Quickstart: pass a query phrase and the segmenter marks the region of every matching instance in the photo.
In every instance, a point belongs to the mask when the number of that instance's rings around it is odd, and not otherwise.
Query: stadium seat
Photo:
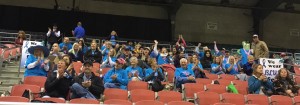
[[[102,74],[103,78],[104,76],[108,71],[112,69],[113,68],[101,68],[100,71],[101,73],[99,74]],[[102,70],[102,71],[101,72],[101,70]]]
[[[236,89],[237,89],[239,94],[246,95],[248,94],[248,86],[244,85],[235,85]]]
[[[270,105],[292,105],[293,103],[293,102],[292,98],[291,98],[287,96],[277,95],[273,95],[270,97],[271,103],[270,101]]]
[[[78,98],[76,99],[71,99],[69,103],[74,104],[99,104],[100,102],[98,100],[92,99]]]
[[[83,64],[80,62],[73,62],[73,66],[76,73],[78,76],[81,72],[81,68]]]
[[[222,102],[226,103],[230,103],[238,105],[244,105],[245,104],[245,100],[244,95],[240,94],[228,93],[223,93],[222,96]]]
[[[130,97],[132,102],[136,102],[144,100],[155,100],[155,93],[154,92],[150,90],[140,89],[134,89],[136,90],[131,90],[130,93]]]
[[[158,92],[158,99],[160,102],[167,103],[173,101],[182,101],[182,97],[181,93],[173,91],[162,91]]]
[[[163,69],[164,72],[167,72],[167,82],[172,83],[174,82],[174,75],[176,67],[174,65],[170,64],[165,64],[161,65]]]
[[[47,77],[41,76],[28,76],[24,78],[24,84],[34,85],[41,86],[39,87],[44,88],[45,83],[47,79]]]
[[[93,69],[92,70],[96,76],[100,76],[99,72],[100,68],[100,63],[93,63]]]
[[[131,102],[127,100],[115,99],[112,99],[104,101],[104,104],[109,104],[113,105],[114,104],[119,105],[117,104],[122,105],[132,105],[132,103]]]
[[[248,82],[246,81],[237,80],[233,80],[232,82],[234,85],[238,85],[247,86],[248,88]]]
[[[300,96],[295,96],[294,99],[294,104],[296,105],[300,105]]]
[[[183,84],[183,89],[182,87],[184,94],[184,98],[187,99],[193,99],[194,97],[194,93],[195,93],[199,92],[204,91],[204,85],[203,84],[195,83],[187,83]]]
[[[212,79],[208,79],[200,78],[196,78],[196,83],[199,83],[204,85],[211,84],[212,83]]]
[[[65,103],[65,100],[60,98],[37,98],[34,100],[45,101],[51,101],[57,103]]]
[[[144,101],[139,101],[134,104],[137,105],[163,105],[165,104],[159,101],[151,100],[142,100]]]
[[[298,66],[294,66],[295,75],[296,75],[300,76],[300,70]]]
[[[246,100],[248,101],[245,101],[249,104],[253,104],[264,105],[268,105],[269,103],[268,97],[264,95],[254,94],[249,94],[246,96]]]
[[[184,101],[172,101],[167,104],[168,105],[195,105],[193,103]]]
[[[29,99],[24,97],[18,96],[7,96],[5,97],[0,97],[0,102],[29,102]]]
[[[219,79],[219,76],[215,74],[206,74],[206,75],[209,79],[214,80]]]
[[[206,86],[206,91],[215,92],[219,94],[226,93],[227,91],[226,90],[226,86],[222,85],[214,84],[209,84],[207,85]]]
[[[237,104],[227,103],[216,103],[214,104],[212,105],[235,105]]]
[[[148,83],[147,82],[139,81],[130,81],[128,84],[128,91],[130,91],[136,89],[143,89],[147,90],[148,88]]]
[[[209,92],[204,91],[196,93],[195,98],[195,102],[199,105],[209,105],[220,102],[220,96],[219,94],[214,92]]]
[[[21,84],[17,85],[14,85],[12,88],[10,96],[22,96],[24,92],[26,89],[31,91],[33,93],[40,93],[41,87],[36,85]]]
[[[294,75],[294,77],[296,84],[298,84],[299,86],[300,82],[300,76],[298,76]]]
[[[220,79],[230,80],[231,81],[236,80],[235,76],[233,75],[226,74],[222,74],[218,76],[220,76]]]
[[[128,100],[128,92],[126,90],[111,88],[107,88],[109,89],[105,89],[104,92],[104,98],[105,100],[116,99]]]
[[[230,83],[231,85],[231,81],[226,79],[220,79],[217,81],[221,84],[220,85],[228,86]]]

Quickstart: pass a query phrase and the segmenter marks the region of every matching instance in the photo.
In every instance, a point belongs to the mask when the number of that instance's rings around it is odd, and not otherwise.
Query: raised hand
[[[153,43],[158,44],[158,41],[156,40],[153,41],[155,42]]]

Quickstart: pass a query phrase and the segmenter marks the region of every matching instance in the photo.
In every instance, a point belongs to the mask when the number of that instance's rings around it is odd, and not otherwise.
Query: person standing
[[[84,38],[85,34],[85,30],[82,26],[82,24],[83,23],[79,22],[78,21],[77,26],[72,32],[73,36],[75,36],[78,41],[80,38]]]
[[[265,42],[260,40],[259,41],[258,35],[254,34],[253,36],[253,40],[252,47],[251,47],[253,50],[253,52],[256,63],[258,63],[257,60],[258,62],[259,58],[268,58],[269,56],[269,50]]]
[[[59,43],[58,42],[60,35],[60,31],[59,31],[57,26],[55,25],[53,25],[52,30],[49,26],[48,31],[46,35],[47,35],[47,39],[49,46],[48,44],[48,49],[51,49],[53,44],[55,43]]]

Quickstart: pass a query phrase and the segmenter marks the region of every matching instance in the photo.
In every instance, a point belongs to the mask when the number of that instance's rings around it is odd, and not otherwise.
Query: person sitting
[[[74,67],[70,56],[69,55],[65,55],[61,58],[66,61],[66,66],[67,66],[66,70],[69,75],[70,73],[70,75],[72,78],[75,77],[76,73],[74,69]]]
[[[31,76],[47,76],[47,72],[49,69],[49,59],[47,59],[45,58],[49,56],[49,52],[48,48],[47,48],[43,46],[37,45],[38,46],[33,46],[28,49],[28,51],[30,54],[26,60],[25,66],[26,70],[25,69],[24,77]]]
[[[180,63],[181,67],[180,68],[176,68],[175,73],[175,79],[176,79],[175,81],[176,87],[180,89],[181,91],[181,85],[185,83],[194,83],[195,81],[195,76],[193,70],[188,68],[187,65],[187,60],[186,58],[182,58],[181,60],[180,58]]]
[[[275,78],[275,81],[273,82],[274,88],[274,94],[279,95],[283,95],[293,97],[298,95],[298,92],[299,88],[296,84],[292,79],[292,78],[289,73],[285,68],[281,68],[278,72],[278,73]]]
[[[263,66],[259,64],[257,64],[253,66],[253,75],[249,77],[248,82],[248,90],[250,94],[260,94],[271,95],[273,90],[273,85],[270,79],[267,78],[263,73]]]
[[[214,59],[213,63],[211,65],[212,70],[211,71],[212,74],[218,74],[216,75],[224,74],[224,67],[223,69],[221,58],[218,56],[217,55]]]
[[[66,48],[66,49],[68,52],[71,48],[72,50],[72,45],[69,41],[69,38],[68,37],[64,37],[64,38],[63,42],[59,44],[60,49],[62,50]]]
[[[84,56],[84,60],[85,62],[89,60],[93,62],[94,64],[94,62],[101,63],[102,58],[102,54],[101,53],[97,48],[97,44],[94,42],[92,42],[91,45],[91,49],[90,49],[86,52]]]
[[[207,50],[205,51],[204,52],[205,56],[201,59],[201,63],[204,69],[207,70],[211,70],[211,64],[213,60],[212,55],[210,51],[211,50]]]
[[[138,63],[138,59],[135,57],[131,57],[130,59],[130,63],[131,65],[126,68],[125,71],[127,72],[129,80],[134,81],[140,81],[144,79],[144,73],[142,68],[137,65]]]
[[[79,48],[79,44],[78,43],[74,43],[72,49],[70,49],[68,54],[72,59],[72,61],[77,62],[83,62],[83,53],[81,49]]]
[[[84,55],[88,49],[88,47],[86,46],[83,38],[80,38],[78,42],[79,46],[79,49],[81,49],[83,53]]]
[[[248,59],[248,62],[244,64],[242,68],[243,68],[243,72],[246,74],[248,75],[246,76],[251,76],[253,72],[253,68],[252,67],[254,63],[254,57],[251,55],[249,55],[247,59]]]
[[[112,45],[112,43],[110,41],[106,41],[104,45],[102,47],[102,49],[101,47],[103,57],[102,61],[105,61],[107,59],[108,55],[108,53],[109,53],[112,48],[113,50]]]
[[[225,64],[226,73],[229,74],[234,75],[239,74],[239,70],[240,71],[237,64],[236,63],[235,58],[232,56],[230,56],[229,59],[229,63]]]
[[[151,58],[149,62],[151,67],[151,68],[146,69],[145,72],[145,76],[144,80],[147,82],[151,81],[152,83],[152,90],[156,92],[162,90],[164,88],[162,84],[161,86],[161,82],[164,80],[164,76],[165,77],[163,72],[161,68],[158,65],[156,61],[156,59],[152,58],[152,60]]]
[[[110,49],[110,52],[108,54],[107,59],[102,62],[101,67],[102,68],[108,68],[106,67],[110,68],[114,67],[116,59],[116,55],[115,57],[116,53],[116,51],[114,49]]]
[[[67,99],[65,98],[68,96],[69,88],[72,84],[72,80],[66,70],[67,66],[67,61],[63,60],[60,60],[57,65],[57,69],[52,75],[48,76],[45,85],[45,91],[46,89],[45,96],[43,97],[47,97],[47,96],[51,97],[55,97]]]
[[[199,55],[195,54],[193,55],[192,56],[192,60],[190,61],[192,61],[189,65],[188,63],[188,68],[192,70],[193,70],[194,73],[196,78],[205,78],[205,73],[203,72],[203,68],[198,58],[198,56]]]
[[[116,62],[115,67],[110,70],[105,74],[104,79],[104,87],[107,88],[117,88],[126,90],[127,88],[128,81],[128,77],[126,71],[123,69],[122,68],[126,63],[126,61],[122,58],[120,58],[116,60]]]
[[[56,43],[55,42],[52,46],[52,51],[51,51],[49,56],[54,56],[54,60],[53,58],[50,62],[50,65],[49,72],[51,76],[52,72],[53,71],[57,69],[57,67],[56,66],[59,60],[62,59],[63,53],[61,52],[60,51],[59,45]]]
[[[26,40],[26,36],[24,31],[22,30],[21,29],[18,33],[18,36],[15,40],[15,44],[19,46],[22,46],[23,45],[23,41]]]
[[[84,72],[74,78],[74,83],[71,87],[72,94],[71,98],[84,98],[95,99],[99,99],[101,94],[103,94],[104,90],[104,88],[103,84],[102,79],[98,77],[92,72],[93,64],[91,61],[86,61],[88,62],[84,62],[82,70]]]
[[[120,51],[122,52],[118,58],[123,58],[126,62],[125,67],[128,67],[130,64],[130,59],[132,55],[131,56],[131,51],[129,47],[123,46],[122,50]]]

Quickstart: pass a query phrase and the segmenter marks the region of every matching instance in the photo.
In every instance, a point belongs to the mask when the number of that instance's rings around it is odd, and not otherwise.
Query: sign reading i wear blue
[[[264,76],[265,74],[268,78],[272,79],[276,78],[275,77],[278,73],[278,72],[282,67],[283,69],[283,63],[279,61],[281,60],[279,59],[274,59],[264,58],[260,58],[259,61],[262,66],[263,66],[263,70]]]
[[[29,51],[28,53],[28,50],[31,46],[42,45],[42,42],[34,41],[30,41],[24,40],[23,43],[22,50],[22,54],[20,66],[21,68],[25,68],[25,62],[29,54],[30,55]]]

